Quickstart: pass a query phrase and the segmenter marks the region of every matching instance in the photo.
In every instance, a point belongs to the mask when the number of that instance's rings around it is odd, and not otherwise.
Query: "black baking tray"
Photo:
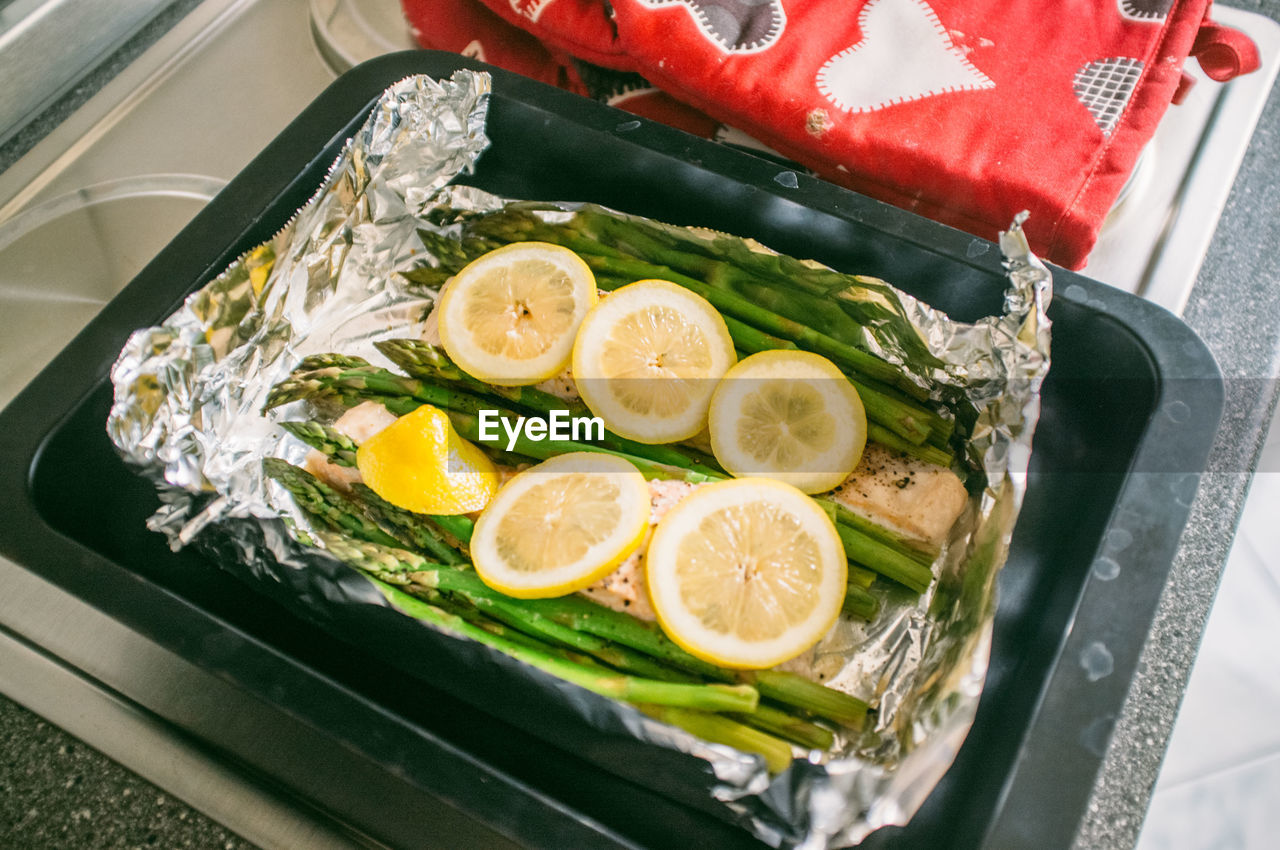
[[[339,640],[268,594],[255,594],[195,551],[172,552],[143,523],[159,504],[152,487],[120,462],[103,429],[111,399],[108,369],[133,329],[157,323],[240,254],[273,235],[316,189],[332,161],[386,86],[415,72],[444,78],[460,67],[490,70],[495,78],[488,128],[493,143],[468,181],[510,197],[596,202],[629,212],[754,237],[783,252],[886,279],[962,320],[999,312],[1006,284],[996,246],[741,152],[729,149],[454,55],[421,51],[382,57],[357,67],[336,81],[182,231],[0,415],[0,499],[8,519],[0,528],[0,553],[89,603],[258,702],[304,743],[291,749],[267,727],[232,734],[191,714],[171,719],[213,751],[376,841],[396,846],[758,846],[758,841],[688,795],[689,758],[573,736],[571,717],[519,718],[521,695],[496,688],[483,711],[456,698],[456,689],[407,677],[380,652]],[[1045,386],[1025,502],[1000,581],[991,668],[975,724],[952,768],[908,826],[881,829],[863,842],[866,847],[1066,847],[1078,826],[1171,564],[1222,410],[1222,380],[1207,348],[1182,322],[1161,308],[1078,275],[1055,269],[1053,367]],[[334,788],[332,767],[348,764],[359,785]],[[546,735],[528,731],[546,720]]]

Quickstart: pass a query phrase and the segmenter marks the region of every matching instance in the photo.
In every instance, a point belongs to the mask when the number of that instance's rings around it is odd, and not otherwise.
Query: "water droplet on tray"
[[[1079,737],[1079,744],[1099,759],[1104,756],[1106,748],[1114,723],[1114,715],[1108,715],[1093,720],[1081,733]]]
[[[1198,475],[1189,473],[1178,478],[1171,486],[1176,502],[1183,507],[1190,507],[1194,499],[1199,481]]]
[[[1105,581],[1109,581],[1113,580],[1119,576],[1121,572],[1121,567],[1119,563],[1113,559],[1105,556],[1096,559],[1093,564],[1092,571],[1095,576],[1100,580]]]
[[[1095,641],[1087,645],[1080,654],[1080,664],[1090,682],[1095,682],[1110,675],[1114,669],[1114,660],[1112,655],[1102,642]]]
[[[1107,548],[1113,552],[1120,552],[1128,548],[1133,543],[1133,534],[1126,529],[1122,528],[1116,528],[1109,531],[1106,536],[1105,540]]]

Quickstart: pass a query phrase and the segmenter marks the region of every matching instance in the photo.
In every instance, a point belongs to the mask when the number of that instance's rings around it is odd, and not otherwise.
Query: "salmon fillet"
[[[585,596],[614,610],[628,613],[642,620],[653,621],[656,617],[651,606],[645,580],[644,555],[652,530],[670,508],[699,486],[685,482],[656,480],[648,482],[651,501],[651,509],[648,527],[640,546],[614,572],[580,592]]]
[[[950,470],[869,442],[857,467],[845,481],[831,493],[831,498],[870,520],[907,536],[940,546],[968,501],[968,493],[958,476]]]

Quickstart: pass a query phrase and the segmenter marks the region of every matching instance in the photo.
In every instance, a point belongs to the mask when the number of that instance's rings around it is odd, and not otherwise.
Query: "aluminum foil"
[[[226,568],[298,602],[298,608],[324,625],[363,605],[391,605],[384,597],[351,589],[360,579],[318,550],[296,543],[307,521],[260,468],[266,455],[301,462],[307,450],[274,423],[300,412],[289,408],[262,416],[266,392],[308,354],[337,350],[389,366],[372,345],[380,339],[419,335],[434,293],[409,283],[400,273],[436,262],[418,234],[421,228],[450,233],[434,210],[499,210],[506,200],[449,182],[470,169],[488,143],[484,131],[489,78],[461,70],[445,82],[414,76],[389,88],[360,132],[348,142],[320,189],[272,241],[251,251],[195,294],[161,326],[135,332],[113,368],[115,400],[106,428],[124,458],[157,483],[164,506],[149,522],[177,548],[194,542],[217,554]],[[963,393],[976,413],[970,458],[986,477],[934,566],[938,581],[920,598],[887,592],[881,614],[872,625],[843,621],[812,651],[786,666],[822,676],[828,685],[871,701],[878,709],[860,737],[842,737],[831,753],[799,753],[788,771],[771,778],[759,758],[699,740],[633,710],[504,659],[506,673],[560,700],[590,727],[691,754],[706,763],[715,795],[731,815],[773,846],[846,847],[880,826],[907,822],[953,760],[973,720],[986,671],[995,605],[994,578],[1004,559],[1022,497],[1041,384],[1048,368],[1050,276],[1028,249],[1018,221],[1001,238],[1009,279],[1003,314],[971,324],[957,322],[902,292],[885,290],[941,364],[921,379],[939,393]],[[866,342],[890,360],[906,360],[901,338],[872,330]],[[732,250],[766,250],[743,239],[685,231],[692,238],[717,238]],[[568,216],[574,207],[548,205],[538,214],[550,219]]]

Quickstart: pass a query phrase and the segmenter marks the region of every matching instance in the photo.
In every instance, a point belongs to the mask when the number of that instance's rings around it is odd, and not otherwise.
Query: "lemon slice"
[[[644,280],[619,288],[598,304],[582,323],[573,350],[573,375],[581,396],[592,412],[603,420],[607,428],[624,437],[646,443],[672,442],[691,438],[703,428],[715,383],[737,361],[733,344],[723,319],[705,299],[675,284],[658,280]]]
[[[836,365],[822,355],[798,351],[766,351],[749,356],[729,370],[715,390],[709,413],[709,432],[714,455],[723,467],[736,476],[764,476],[789,483],[809,494],[831,490],[845,481],[858,463],[866,443],[867,425],[865,410],[857,392]]]
[[[589,586],[611,572],[639,546],[648,527],[650,511],[649,489],[642,475],[626,460],[602,453],[579,452],[560,455],[528,469],[510,479],[477,521],[469,546],[477,574],[489,587],[518,598],[539,598],[566,595]]]
[[[646,555],[646,581],[657,618],[668,637],[692,654],[723,667],[757,669],[775,666],[807,650],[830,629],[840,612],[846,590],[847,564],[841,542],[831,518],[811,499],[790,485],[768,479],[739,479],[702,486],[669,510],[654,530]]]
[[[493,464],[480,449],[457,435],[445,413],[432,406],[425,405],[405,415],[360,444],[356,457],[358,470],[364,483],[389,502],[414,512],[441,515],[456,515],[482,510],[498,491],[498,474]]]
[[[484,254],[463,268],[442,291],[438,311],[440,341],[448,354],[465,372],[490,383],[504,386],[531,385],[555,376],[569,364],[576,331],[590,308],[598,302],[595,281],[590,268],[571,250],[543,242],[524,242],[507,245]]]

